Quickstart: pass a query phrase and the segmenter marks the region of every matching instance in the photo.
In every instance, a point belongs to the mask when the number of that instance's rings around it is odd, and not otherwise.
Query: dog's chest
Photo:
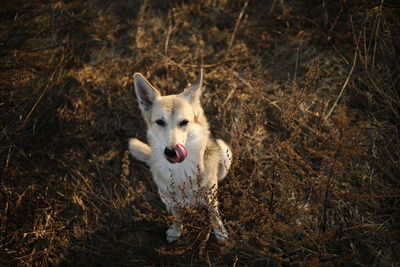
[[[183,163],[173,165],[160,161],[152,166],[152,171],[154,180],[157,185],[160,196],[167,205],[171,205],[175,201],[188,203],[192,203],[196,202],[199,194],[205,184],[202,175],[198,161],[187,158]]]

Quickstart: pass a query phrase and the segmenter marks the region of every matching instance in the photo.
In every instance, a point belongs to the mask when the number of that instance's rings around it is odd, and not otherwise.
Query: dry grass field
[[[297,266],[400,266],[400,5],[397,0],[334,1],[330,0],[239,0],[173,1],[155,0],[21,1],[2,2],[0,15],[0,266],[15,266]],[[202,210],[187,211],[183,236],[177,243],[167,244],[164,234],[170,220],[160,199],[148,168],[131,157],[126,149],[129,137],[145,138],[145,124],[140,115],[133,89],[133,72],[141,72],[164,94],[180,92],[199,72],[204,68],[205,86],[202,103],[210,123],[213,136],[227,140],[234,152],[234,162],[228,176],[220,185],[218,195],[222,217],[232,239],[221,245],[210,232]]]

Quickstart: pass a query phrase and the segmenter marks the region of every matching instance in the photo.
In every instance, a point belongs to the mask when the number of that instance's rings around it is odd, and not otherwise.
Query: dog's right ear
[[[203,68],[202,70],[201,68],[200,73],[195,81],[181,93],[187,100],[193,103],[201,104],[200,103],[200,97],[202,92],[203,74]]]
[[[134,76],[134,86],[136,95],[138,99],[140,109],[144,112],[146,112],[150,110],[152,106],[155,99],[160,96],[160,95],[159,91],[152,86],[146,79],[144,76],[139,73],[135,73]]]

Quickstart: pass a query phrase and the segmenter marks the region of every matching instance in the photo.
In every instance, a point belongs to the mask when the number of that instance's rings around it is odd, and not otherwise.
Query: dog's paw
[[[228,240],[229,239],[229,235],[226,229],[222,225],[222,227],[213,230],[216,238],[217,240],[223,242]]]
[[[174,242],[178,240],[181,234],[181,231],[178,231],[174,229],[168,229],[166,232],[166,237],[168,242],[170,243]]]

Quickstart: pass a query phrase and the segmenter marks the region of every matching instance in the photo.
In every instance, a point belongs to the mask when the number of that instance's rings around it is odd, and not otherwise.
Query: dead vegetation
[[[400,265],[399,205],[400,149],[399,124],[400,120],[399,75],[400,22],[398,1],[225,1],[126,1],[91,1],[19,1],[6,3],[1,11],[0,148],[1,179],[0,184],[0,265],[16,266],[77,265],[81,266],[196,265],[264,266],[269,265],[369,265],[396,266]],[[199,67],[204,67],[206,87],[203,102],[214,136],[229,140],[234,152],[234,163],[218,194],[222,217],[232,239],[226,244],[219,244],[209,232],[204,211],[188,210],[182,239],[171,246],[166,243],[164,233],[170,220],[159,198],[147,167],[131,158],[127,150],[126,138],[135,136],[145,139],[145,130],[132,89],[132,73],[141,71],[165,94],[178,92],[198,73]]]

